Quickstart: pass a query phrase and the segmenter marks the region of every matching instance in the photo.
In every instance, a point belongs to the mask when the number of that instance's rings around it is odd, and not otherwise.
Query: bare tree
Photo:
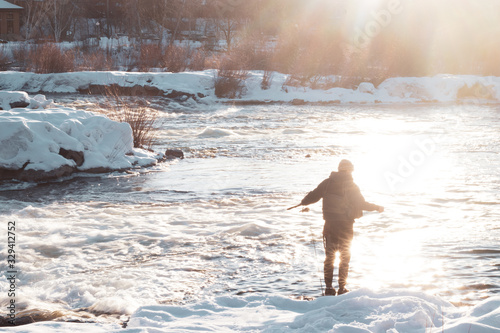
[[[154,34],[158,39],[158,46],[162,45],[165,38],[165,33],[169,30],[172,16],[175,14],[175,7],[172,0],[143,0],[143,15],[146,21],[149,20],[151,27],[150,27]]]
[[[176,17],[176,22],[175,27],[172,33],[169,43],[171,46],[177,37],[177,34],[179,30],[180,25],[182,21],[185,8],[186,8],[186,4],[187,0],[179,0],[179,1],[177,5],[175,19]]]
[[[47,13],[49,9],[49,3],[45,1],[31,0],[26,0],[22,2],[16,2],[24,8],[23,15],[23,27],[22,29],[25,39],[30,39],[35,38],[37,33],[43,25],[47,18]]]
[[[73,20],[75,11],[75,7],[70,0],[46,0],[48,8],[47,11],[47,15],[50,29],[54,37],[55,42],[60,42],[63,34],[71,25]]]
[[[146,1],[136,0],[124,0],[123,6],[126,8],[124,18],[127,21],[126,30],[127,31],[139,37],[139,41],[142,46],[144,27],[147,20],[145,9],[147,9],[147,6],[145,6]]]
[[[225,41],[226,41],[227,51],[230,51],[231,49],[233,38],[234,40],[237,24],[237,23],[235,19],[228,17],[225,18],[218,21],[219,29],[223,33]]]
[[[230,52],[231,46],[241,19],[245,14],[243,12],[245,1],[243,0],[206,0],[212,17],[215,19],[216,29],[217,31],[222,33],[227,46],[227,50]]]

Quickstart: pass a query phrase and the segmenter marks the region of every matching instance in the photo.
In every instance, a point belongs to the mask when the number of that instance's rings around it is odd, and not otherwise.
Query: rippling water
[[[181,147],[186,153],[186,159],[132,174],[82,175],[61,181],[41,184],[2,183],[0,194],[0,214],[4,227],[9,220],[16,220],[18,238],[19,302],[27,309],[50,310],[85,310],[92,313],[129,314],[142,305],[180,303],[221,295],[272,294],[294,297],[320,295],[323,257],[321,204],[314,204],[308,213],[285,209],[295,204],[333,171],[341,158],[350,158],[355,164],[354,178],[367,200],[385,206],[385,213],[368,213],[355,223],[355,235],[348,287],[355,289],[365,287],[376,290],[413,289],[435,294],[459,305],[469,305],[499,292],[500,196],[500,107],[496,105],[414,105],[274,106],[221,106],[198,110],[164,111],[164,121],[160,134],[160,147]],[[9,300],[3,283],[0,298],[2,305]],[[6,242],[0,244],[1,253],[6,253]],[[1,261],[0,268],[6,272],[6,263]]]

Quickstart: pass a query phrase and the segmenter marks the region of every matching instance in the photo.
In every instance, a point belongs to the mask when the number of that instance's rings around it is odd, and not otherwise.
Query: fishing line
[[[312,226],[310,229],[311,233],[312,241],[314,249],[316,266],[317,268],[317,272],[321,274],[319,267],[318,266],[318,258],[316,246],[316,242],[312,228]],[[320,286],[322,295],[324,295],[322,280],[321,275],[320,276],[319,278],[320,282]]]
[[[319,267],[318,266],[318,258],[316,246],[316,241],[315,239],[313,230],[311,225],[310,229],[313,247],[314,249],[315,259],[315,263],[317,270],[317,271],[320,275],[319,279],[320,283],[320,287],[322,295],[323,296],[324,295],[323,282],[322,284],[323,279],[321,277],[321,272]],[[303,207],[300,212],[309,212],[309,207]],[[301,206],[301,204],[294,206],[287,209],[288,210]]]

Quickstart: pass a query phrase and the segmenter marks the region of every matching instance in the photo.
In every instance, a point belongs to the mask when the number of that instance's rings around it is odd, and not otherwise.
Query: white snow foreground
[[[132,316],[126,329],[114,325],[49,322],[38,323],[11,329],[15,332],[76,332],[80,331],[105,332],[197,332],[201,331],[218,332],[285,332],[386,333],[440,332],[457,333],[479,332],[484,333],[500,333],[500,297],[490,298],[473,307],[456,307],[438,297],[430,296],[420,292],[400,291],[377,293],[364,288],[338,297],[322,297],[312,301],[302,301],[276,296],[218,297],[212,300],[181,306],[153,305],[139,308]]]
[[[67,175],[77,171],[103,171],[129,169],[135,166],[144,166],[156,164],[157,160],[154,153],[133,148],[132,131],[129,124],[112,121],[104,116],[84,111],[53,105],[51,100],[47,101],[44,96],[38,95],[33,98],[29,97],[25,92],[0,92],[0,104],[5,108],[12,103],[18,101],[30,104],[25,108],[16,108],[0,111],[0,178],[16,178],[24,180],[38,180],[48,178],[55,178]]]
[[[241,102],[258,102],[361,103],[451,102],[471,101],[481,103],[487,101],[500,102],[500,77],[486,77],[470,75],[449,75],[443,74],[432,77],[399,77],[387,79],[376,87],[372,83],[362,82],[354,89],[336,88],[328,88],[328,84],[334,83],[340,78],[336,76],[324,77],[316,83],[319,88],[286,86],[288,75],[273,72],[269,89],[261,89],[264,71],[250,71],[242,87]],[[173,97],[187,103],[225,101],[229,99],[215,97],[214,85],[216,70],[204,70],[206,71],[176,73],[162,72],[79,72],[48,74],[42,74],[8,71],[0,73],[0,90],[16,91],[21,90],[30,93],[76,93],[87,91],[93,87],[104,87],[113,85],[124,88],[130,92],[139,94],[151,92],[166,96],[172,93]]]
[[[170,306],[151,306],[140,308],[130,319],[128,328],[147,328],[167,332],[194,332],[198,331],[229,332],[256,331],[263,332],[337,332],[341,333],[370,332],[408,333],[413,332],[441,332],[443,328],[449,333],[483,332],[500,332],[500,297],[487,300],[473,308],[457,308],[440,298],[411,291],[376,293],[364,288],[338,297],[322,297],[312,301],[299,301],[277,296],[268,297],[254,296],[242,297],[219,297],[214,300],[180,307]]]

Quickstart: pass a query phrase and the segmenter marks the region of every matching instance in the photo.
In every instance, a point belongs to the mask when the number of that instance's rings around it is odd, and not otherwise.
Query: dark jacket
[[[307,194],[301,202],[302,205],[309,205],[323,199],[323,217],[326,221],[331,220],[353,221],[357,218],[363,216],[362,210],[371,211],[377,210],[378,206],[374,204],[366,202],[357,185],[353,181],[352,175],[348,172],[332,172],[329,178],[320,183],[317,188]]]

